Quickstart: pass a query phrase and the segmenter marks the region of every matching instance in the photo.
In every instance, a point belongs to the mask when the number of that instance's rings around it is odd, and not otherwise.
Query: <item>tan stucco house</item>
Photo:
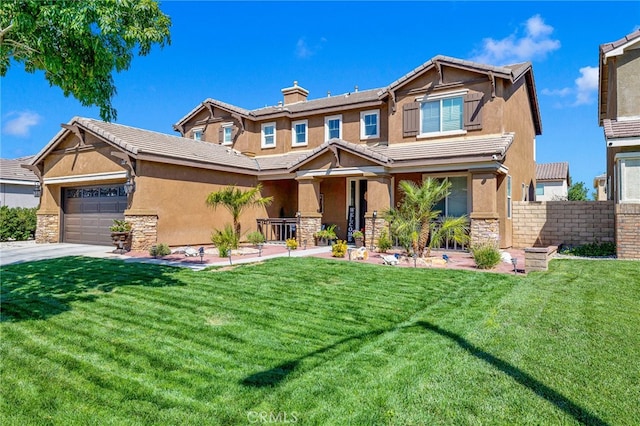
[[[640,29],[618,40],[600,45],[599,54],[599,100],[598,104],[599,124],[603,127],[606,146],[607,168],[607,195],[615,204],[617,254],[619,258],[640,258],[640,184]]]
[[[533,198],[536,170],[534,159],[535,137],[541,133],[541,121],[531,63],[523,63],[506,66],[491,66],[438,55],[387,86],[311,99],[298,82],[282,90],[283,101],[274,106],[251,110],[208,98],[173,125],[179,137],[81,117],[72,118],[28,165],[42,180],[43,192],[38,218],[37,241],[109,242],[108,226],[113,218],[127,218],[134,226],[133,249],[143,249],[160,242],[175,245],[208,243],[212,230],[232,221],[225,209],[213,210],[205,205],[206,195],[231,184],[246,188],[262,184],[262,195],[275,197],[270,207],[246,211],[242,218],[242,231],[256,230],[259,222],[263,233],[283,224],[293,224],[296,238],[313,245],[313,234],[324,224],[336,224],[338,238],[349,238],[353,229],[365,228],[366,240],[376,239],[386,223],[380,214],[399,200],[398,182],[406,178],[417,182],[429,176],[452,181],[452,193],[441,205],[445,215],[469,215],[472,240],[496,240],[502,248],[512,246],[511,202]],[[290,226],[272,238],[283,238],[293,230]]]

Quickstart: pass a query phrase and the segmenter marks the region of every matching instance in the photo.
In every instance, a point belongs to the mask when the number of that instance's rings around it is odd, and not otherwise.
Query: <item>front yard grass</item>
[[[225,271],[194,271],[109,260],[74,257],[2,267],[0,366],[0,423],[4,425],[165,424],[221,425],[262,423],[263,419],[322,425],[445,424],[640,424],[640,266],[638,262],[573,260],[553,260],[548,272],[521,276],[453,270],[397,268],[311,258],[282,258]]]

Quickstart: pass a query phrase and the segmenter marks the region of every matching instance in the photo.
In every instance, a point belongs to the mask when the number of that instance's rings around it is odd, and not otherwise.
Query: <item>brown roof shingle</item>
[[[604,131],[606,139],[610,139],[634,137],[640,137],[640,119],[626,120],[617,120],[605,119],[603,122]]]
[[[600,45],[601,52],[606,54],[610,51],[615,49],[622,45],[634,40],[640,38],[640,29],[638,29],[633,32],[618,40],[613,42],[604,43]]]
[[[551,163],[536,164],[536,180],[544,181],[547,180],[561,180],[568,179],[569,171],[569,162],[555,162]]]
[[[23,158],[11,159],[0,159],[0,179],[5,180],[25,181],[34,182],[38,181],[38,179],[34,173],[22,167],[21,164],[27,164],[31,161],[32,157],[21,157]]]

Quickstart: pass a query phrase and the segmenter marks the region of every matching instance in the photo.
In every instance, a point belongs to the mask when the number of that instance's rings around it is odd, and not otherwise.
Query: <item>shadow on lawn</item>
[[[92,301],[97,299],[101,293],[108,293],[120,286],[146,286],[155,287],[184,285],[170,276],[173,269],[128,263],[117,260],[100,259],[84,257],[66,257],[56,259],[10,265],[2,267],[2,274],[0,322],[11,322],[38,319],[45,319],[71,309],[70,304],[76,301]]]
[[[559,409],[571,416],[577,421],[584,424],[604,426],[609,424],[587,410],[515,366],[479,348],[460,336],[427,321],[419,321],[414,324],[398,328],[377,330],[343,339],[333,344],[310,353],[302,357],[282,364],[269,370],[254,374],[244,379],[241,383],[246,386],[261,387],[277,385],[296,369],[300,362],[335,348],[350,341],[357,341],[396,330],[420,327],[428,331],[436,333],[451,340],[470,354],[506,374],[518,383],[554,405]]]

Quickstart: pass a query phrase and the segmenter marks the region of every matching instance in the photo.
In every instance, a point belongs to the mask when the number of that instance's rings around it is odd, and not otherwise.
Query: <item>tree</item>
[[[241,226],[239,222],[240,216],[245,208],[255,206],[269,206],[273,200],[273,196],[267,197],[260,197],[260,192],[262,188],[261,184],[258,184],[257,187],[251,188],[246,191],[235,187],[235,185],[231,185],[219,191],[210,193],[206,200],[206,204],[214,208],[221,206],[225,207],[232,215],[233,225],[237,239],[241,237]]]
[[[584,182],[577,182],[569,187],[568,194],[568,200],[573,201],[588,201],[588,189]]]
[[[5,76],[13,60],[23,63],[27,72],[44,71],[47,82],[61,88],[65,96],[72,95],[85,106],[98,106],[102,120],[111,121],[117,119],[117,112],[112,105],[112,99],[116,92],[112,75],[113,70],[120,72],[129,68],[136,46],[139,55],[143,56],[149,53],[153,44],[170,44],[170,18],[162,13],[155,0],[93,0],[71,1],[41,0],[3,0],[0,4],[0,76]]]
[[[428,178],[418,185],[411,181],[404,180],[399,182],[399,187],[403,195],[402,201],[397,208],[392,208],[385,212],[385,219],[390,222],[394,233],[398,234],[401,240],[410,241],[414,252],[423,257],[425,248],[429,257],[431,249],[441,244],[446,239],[452,239],[461,244],[468,242],[467,225],[467,216],[457,217],[449,217],[439,218],[441,211],[434,209],[437,203],[449,195],[451,182],[444,180],[440,182],[436,179]]]

